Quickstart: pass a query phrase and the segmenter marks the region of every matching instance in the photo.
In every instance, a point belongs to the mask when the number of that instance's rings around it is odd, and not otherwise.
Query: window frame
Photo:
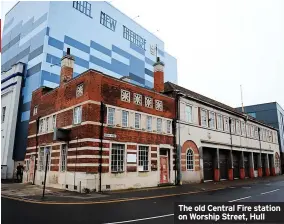
[[[76,88],[76,98],[78,98],[84,95],[84,83],[81,83],[77,85]],[[82,95],[78,95],[78,90],[81,86],[82,88],[82,93],[79,93]]]
[[[206,109],[201,109],[201,116],[200,114],[201,122],[201,126],[204,127],[208,127],[209,123],[208,125],[208,114]],[[204,111],[205,115],[205,118],[207,119],[203,120],[203,116],[202,116]],[[206,125],[203,124],[203,122],[206,122]]]
[[[111,146],[110,159],[110,163],[111,173],[124,173],[126,169],[125,168],[127,164],[126,163],[126,157],[125,159],[126,153],[126,146],[127,145],[123,144],[112,143]],[[123,153],[117,154],[119,153],[115,154],[117,159],[115,163],[114,160],[114,156],[113,151],[116,150],[122,152]],[[121,146],[121,148],[117,147],[118,148],[114,148],[114,146]],[[122,169],[118,169],[118,168],[122,166]],[[122,158],[122,160],[120,159],[118,159],[118,157]],[[112,169],[115,167],[116,167],[116,169]],[[119,163],[123,162],[122,163],[122,164]]]
[[[123,110],[122,109],[121,116],[122,116],[121,119],[121,126],[125,128],[129,127],[129,111]],[[124,111],[125,113],[127,116],[126,115],[127,121],[126,120],[127,123],[125,127],[124,123],[124,119],[123,114],[124,116]]]
[[[195,166],[193,165],[195,165],[194,162],[195,162],[194,159],[194,152],[190,147],[188,150],[187,148],[186,155],[186,170],[189,171],[194,171]],[[193,166],[192,167],[192,168],[189,167]],[[190,157],[191,159],[188,158]],[[190,152],[190,156],[189,154]]]
[[[231,132],[232,134],[236,134],[236,120],[232,118],[231,119],[231,125],[230,123],[231,127],[229,128],[231,128]]]
[[[230,130],[230,128],[229,117],[225,116],[223,116],[224,121],[223,125],[224,123],[224,130],[225,132],[229,132]]]
[[[134,125],[135,129],[141,129],[141,114],[139,113],[135,113],[134,116]],[[136,126],[137,122],[136,124],[137,120],[136,121],[137,117],[136,117],[138,114],[138,126]]]
[[[108,107],[107,110],[107,124],[113,126],[115,125],[115,108],[113,107]],[[108,122],[110,121],[110,116],[111,118],[110,114],[111,115],[110,111],[113,110],[113,116],[112,114],[113,118],[113,123]]]
[[[73,125],[78,125],[82,123],[82,106],[76,106],[78,107],[74,107],[73,112]],[[76,109],[80,109],[79,111],[80,113],[78,114],[80,115],[76,114]],[[78,119],[77,115],[78,116],[80,117]]]
[[[68,152],[68,148],[67,144],[62,144],[60,147],[60,172],[67,172],[67,164]],[[63,146],[67,147],[65,148],[64,161],[63,159],[63,153],[64,149],[63,151]],[[65,168],[63,169],[62,170],[63,164]],[[64,165],[63,163],[64,162]]]
[[[223,121],[223,116],[221,114],[217,114],[217,130],[219,130],[223,131],[224,130]],[[219,121],[221,122],[218,122]]]
[[[192,118],[192,105],[186,104],[185,107],[185,121],[189,123],[192,123],[193,119]],[[191,110],[187,111],[187,109],[188,108]]]
[[[162,119],[163,118],[157,118],[157,128],[156,126],[157,132],[158,133],[162,133],[162,122],[163,124]],[[159,125],[159,122],[158,121],[161,121],[160,124],[160,130],[158,129]]]
[[[236,134],[241,135],[241,124],[239,120],[236,120],[235,125],[236,123]]]
[[[166,122],[167,127],[166,125],[167,130],[167,134],[171,134],[172,132],[172,121],[168,120]]]
[[[137,163],[138,172],[149,172],[150,170],[150,152],[149,148],[151,147],[144,145],[138,145],[138,165]],[[142,156],[147,156],[146,161],[142,160],[141,159]],[[139,170],[139,167],[143,165],[143,170]],[[140,152],[145,152],[145,151],[147,152],[142,155],[141,156]],[[145,166],[147,166],[147,169],[145,169],[144,170]],[[141,150],[139,149],[143,148],[143,150]],[[143,161],[142,162],[142,163],[139,162]],[[144,164],[145,163],[147,164]]]
[[[209,111],[208,119],[209,123],[208,121],[209,125],[209,128],[214,129],[216,129],[215,112],[211,111]],[[211,120],[212,117],[212,122]],[[213,117],[212,115],[213,113]]]
[[[38,109],[38,105],[37,105],[35,106],[34,107],[33,112],[33,116],[37,115]]]
[[[147,115],[147,124],[146,125],[147,131],[151,131],[154,129],[152,128],[153,122],[152,124],[153,120],[152,116]],[[150,130],[149,127],[149,119],[150,121]]]

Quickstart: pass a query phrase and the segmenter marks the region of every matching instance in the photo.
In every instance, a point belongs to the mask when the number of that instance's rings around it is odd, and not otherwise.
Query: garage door
[[[235,151],[233,151],[233,165],[234,169],[233,172],[234,178],[239,178],[240,176],[240,164],[241,152]]]
[[[273,166],[274,168],[273,161],[273,155],[270,154],[268,155],[269,159],[269,165],[271,176],[273,173]]]
[[[245,153],[244,151],[244,163],[245,177],[249,177],[249,153]]]
[[[266,154],[264,154],[262,152],[261,156],[262,168],[263,177],[266,173],[265,174],[266,161]]]
[[[228,159],[229,151],[225,150],[219,150],[219,154],[220,168],[220,178],[221,180],[228,179]]]
[[[204,176],[204,180],[214,180],[214,153],[216,152],[215,149],[213,149],[203,148],[203,162]]]

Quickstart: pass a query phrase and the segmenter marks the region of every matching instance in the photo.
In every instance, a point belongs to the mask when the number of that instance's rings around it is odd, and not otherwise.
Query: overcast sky
[[[244,105],[256,104],[277,101],[284,109],[284,0],[278,0],[172,0],[114,0],[110,3],[155,34],[165,42],[165,50],[177,58],[178,66],[178,81],[180,85],[199,93],[234,107],[241,106],[240,84],[243,86]],[[2,4],[2,17],[16,2],[10,1]]]

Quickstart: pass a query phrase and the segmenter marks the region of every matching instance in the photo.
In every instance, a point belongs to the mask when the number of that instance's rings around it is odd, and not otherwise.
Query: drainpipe
[[[176,123],[175,127],[176,127],[175,133],[177,133],[177,128],[178,128],[178,136],[179,136],[178,140],[178,144],[176,144],[176,168],[177,172],[176,185],[180,185],[182,184],[181,181],[181,147],[180,130],[180,122],[179,124],[180,116],[180,107],[179,103],[180,97],[179,91],[176,91],[175,95],[176,107],[176,120],[175,118]],[[177,127],[177,123],[178,123],[178,127]]]
[[[228,178],[229,176],[229,180],[233,180],[234,179],[233,174],[234,165],[233,164],[233,147],[232,134],[231,123],[232,125],[232,120],[233,119],[229,118],[229,124],[230,140],[231,149],[230,152],[230,160],[229,173]],[[236,132],[236,128],[235,126],[235,130]]]
[[[104,128],[103,126],[104,122],[104,118],[105,106],[103,102],[101,100],[100,117],[100,123],[101,121],[100,130],[100,149],[99,153],[100,157],[99,162],[99,192],[103,191],[102,190],[102,160],[103,144]]]
[[[261,171],[261,176],[263,176],[263,170],[262,166],[263,168],[262,159],[262,154],[261,156],[262,152],[261,142],[260,133],[260,129],[258,126],[258,136],[260,152],[258,162],[258,168],[261,168],[257,170],[261,170],[260,173]]]
[[[39,154],[38,149],[38,139],[39,123],[40,117],[38,117],[36,121],[36,155],[34,159],[34,168],[33,183],[32,182],[33,186],[35,184],[36,168],[37,164],[38,152]]]

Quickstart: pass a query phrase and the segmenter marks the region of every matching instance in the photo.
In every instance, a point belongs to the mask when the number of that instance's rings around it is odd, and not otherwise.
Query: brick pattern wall
[[[183,171],[187,171],[186,166],[186,154],[188,149],[192,149],[194,154],[194,171],[200,171],[200,160],[198,148],[194,142],[192,141],[187,141],[183,144],[182,148],[181,157],[181,170]],[[192,172],[190,171],[189,171],[187,172]]]

